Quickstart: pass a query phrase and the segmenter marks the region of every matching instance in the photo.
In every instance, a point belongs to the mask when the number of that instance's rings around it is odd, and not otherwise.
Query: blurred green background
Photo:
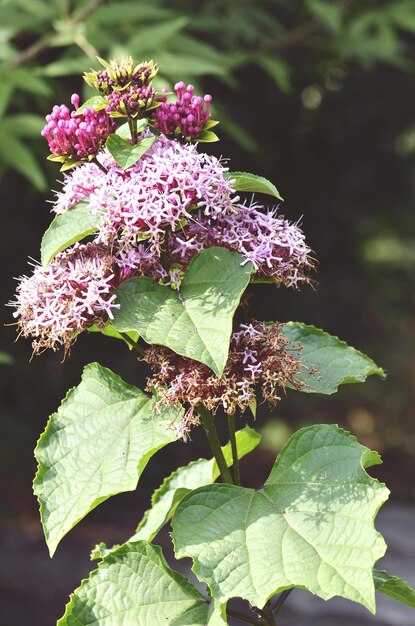
[[[387,381],[371,380],[364,385],[345,386],[331,399],[289,392],[271,417],[266,407],[260,408],[257,424],[264,432],[263,446],[243,466],[246,482],[257,487],[266,476],[276,451],[298,425],[321,421],[339,423],[354,432],[363,443],[381,451],[385,464],[375,472],[392,490],[394,502],[414,503],[415,433],[415,214],[415,0],[157,0],[115,1],[85,0],[0,0],[0,185],[3,239],[0,248],[2,273],[1,292],[3,303],[13,298],[14,277],[30,271],[26,257],[39,258],[39,241],[51,218],[48,203],[60,185],[57,167],[46,160],[48,146],[38,135],[53,104],[68,103],[73,92],[89,93],[82,83],[81,72],[97,65],[96,54],[105,58],[130,54],[138,61],[152,58],[160,64],[160,82],[168,86],[181,79],[214,96],[214,117],[221,120],[219,144],[208,144],[207,151],[232,159],[232,169],[251,171],[273,180],[286,200],[281,210],[290,220],[300,219],[319,264],[316,289],[305,287],[299,292],[255,286],[250,303],[252,313],[257,319],[299,320],[322,327],[370,355],[389,372]],[[113,340],[86,334],[78,340],[69,359],[62,364],[62,354],[46,353],[30,362],[31,349],[28,341],[16,343],[11,310],[3,307],[0,319],[1,425],[0,452],[2,502],[0,542],[4,572],[0,577],[8,601],[0,625],[52,624],[60,615],[69,592],[89,569],[88,551],[97,540],[123,541],[135,526],[153,488],[167,471],[207,452],[197,431],[192,445],[177,445],[161,452],[146,470],[139,494],[126,494],[103,505],[67,537],[53,562],[49,562],[30,485],[35,469],[32,450],[49,414],[56,408],[69,387],[78,383],[83,365],[96,359],[131,382],[143,384],[146,371],[125,348]]]

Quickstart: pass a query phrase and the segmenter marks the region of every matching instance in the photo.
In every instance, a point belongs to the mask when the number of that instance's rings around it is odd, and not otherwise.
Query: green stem
[[[235,414],[231,414],[233,415],[228,415],[228,428],[231,445],[233,464],[232,469],[235,485],[241,485],[240,470],[240,466],[237,448],[236,438],[235,423]]]
[[[123,338],[125,342],[131,346],[140,356],[144,357],[146,352],[145,348],[140,345],[129,337],[126,333],[122,332],[120,332],[120,334]]]
[[[203,405],[199,404],[197,408],[203,426],[210,446],[218,466],[222,479],[225,483],[234,484],[234,482],[230,471],[227,465],[222,449],[212,413],[206,409]]]
[[[136,118],[128,117],[128,123],[130,131],[132,141],[133,145],[137,143],[138,136],[137,135],[137,120]]]

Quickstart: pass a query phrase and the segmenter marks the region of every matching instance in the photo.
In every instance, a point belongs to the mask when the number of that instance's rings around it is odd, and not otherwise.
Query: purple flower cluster
[[[55,160],[83,163],[64,177],[62,190],[57,192],[53,210],[58,214],[64,213],[80,201],[87,201],[97,227],[91,243],[75,246],[57,255],[47,267],[35,266],[33,275],[20,280],[14,305],[21,335],[35,337],[33,344],[35,351],[62,346],[68,350],[79,333],[94,324],[105,325],[112,317],[116,289],[122,281],[135,276],[146,276],[178,290],[191,259],[204,248],[222,246],[241,253],[242,264],[252,262],[256,279],[266,279],[292,288],[308,279],[307,273],[314,266],[299,223],[290,223],[274,209],[268,210],[258,204],[244,205],[236,193],[228,169],[220,159],[199,151],[193,141],[209,125],[211,96],[195,96],[193,86],[180,82],[175,87],[177,102],[167,103],[166,96],[153,114],[154,127],[162,133],[135,164],[123,170],[104,146],[105,139],[115,130],[115,123],[107,111],[135,117],[152,106],[158,97],[150,83],[159,68],[151,61],[135,66],[130,56],[118,63],[102,61],[105,69],[85,75],[85,79],[110,102],[105,110],[95,111],[87,108],[78,116],[79,96],[72,95],[73,112],[65,106],[55,106],[41,134],[48,140]],[[254,392],[245,381],[251,377],[254,385],[262,371],[257,357],[247,344],[241,353],[238,346],[242,336],[235,333],[232,346],[241,363],[243,379],[237,386],[240,402],[248,402]],[[219,393],[226,411],[225,389]],[[151,130],[141,133],[140,139],[150,136]]]
[[[177,101],[173,103],[168,103],[165,95],[162,99],[162,103],[155,111],[153,115],[155,128],[164,134],[168,138],[188,142],[198,138],[210,117],[210,103],[213,97],[206,94],[203,98],[194,94],[194,86],[190,85],[186,86],[184,82],[179,82],[174,87],[177,97]]]
[[[108,245],[112,245],[129,252],[137,246],[137,241],[148,239],[151,251],[158,253],[167,228],[174,231],[182,228],[185,223],[193,220],[192,211],[198,208],[203,215],[213,217],[223,213],[232,213],[238,198],[233,191],[231,183],[226,177],[227,170],[217,158],[197,151],[194,145],[185,145],[159,137],[148,152],[133,166],[123,171],[106,152],[98,157],[108,173],[103,172],[94,164],[85,165],[66,176],[62,192],[58,194],[54,209],[59,214],[81,199],[83,194],[87,197],[92,212],[99,216],[99,231],[96,241]]]
[[[276,210],[265,211],[261,205],[255,204],[250,206],[236,205],[234,212],[223,212],[214,219],[199,212],[185,230],[172,235],[170,249],[175,262],[188,264],[195,253],[204,248],[212,246],[222,246],[238,252],[245,258],[245,262],[251,261],[258,276],[270,278],[278,284],[283,284],[288,287],[295,287],[299,282],[308,280],[306,270],[311,269],[313,265],[310,255],[310,248],[306,245],[304,235],[297,223],[292,223],[277,214]]]
[[[114,291],[117,285],[116,275],[114,271],[114,261],[109,251],[94,243],[83,245],[76,244],[72,249],[61,253],[46,267],[36,266],[31,277],[21,277],[17,290],[16,300],[13,304],[16,308],[14,315],[18,320],[19,331],[24,337],[36,337],[32,344],[35,352],[40,352],[47,348],[57,349],[61,344],[68,351],[78,334],[93,324],[104,325],[112,316],[112,309],[116,307]]]
[[[74,110],[70,111],[66,105],[55,105],[51,113],[46,116],[47,123],[40,133],[48,142],[52,155],[58,157],[69,158],[75,161],[91,159],[96,155],[108,137],[115,129],[115,125],[105,110],[97,111],[87,108],[77,116],[76,111],[79,107],[79,96],[75,93],[71,99]]]

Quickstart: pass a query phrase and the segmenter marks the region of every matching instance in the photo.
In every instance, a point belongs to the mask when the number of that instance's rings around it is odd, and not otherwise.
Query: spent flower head
[[[303,384],[296,380],[300,365],[300,347],[292,344],[282,333],[282,325],[278,323],[270,325],[255,321],[251,324],[243,324],[231,336],[228,361],[220,379],[205,365],[177,354],[167,348],[152,346],[147,350],[144,360],[150,364],[154,374],[148,379],[147,389],[157,391],[160,406],[164,404],[173,405],[184,404],[187,409],[183,420],[174,426],[184,438],[188,436],[191,426],[199,423],[198,408],[201,405],[215,415],[220,408],[227,414],[232,415],[239,410],[243,413],[255,399],[257,389],[261,392],[263,399],[272,404],[276,404],[280,399],[281,392],[289,382],[299,389]]]

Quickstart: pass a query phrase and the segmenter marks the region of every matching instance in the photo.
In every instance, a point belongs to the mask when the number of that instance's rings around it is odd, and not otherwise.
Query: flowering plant
[[[244,423],[260,401],[275,405],[287,388],[300,393],[333,394],[341,383],[362,382],[370,375],[385,375],[370,358],[315,327],[296,322],[241,321],[240,306],[247,289],[257,282],[295,288],[310,281],[315,264],[299,224],[287,221],[276,208],[269,209],[240,197],[249,191],[281,197],[272,182],[253,174],[230,171],[225,162],[199,150],[201,141],[217,141],[210,109],[211,96],[195,96],[193,85],[176,84],[175,95],[157,91],[153,83],[158,67],[151,61],[135,65],[131,58],[102,64],[104,70],[86,73],[85,80],[99,93],[81,106],[78,95],[72,95],[73,112],[64,105],[54,107],[41,134],[48,140],[52,159],[61,163],[66,175],[52,207],[56,215],[41,242],[41,262],[29,277],[21,277],[14,304],[19,333],[33,339],[34,353],[62,347],[66,356],[82,331],[97,331],[123,341],[150,370],[145,393],[95,362],[85,368],[79,385],[70,391],[40,437],[35,453],[39,464],[34,484],[48,547],[52,556],[62,538],[95,507],[114,494],[135,489],[149,459],[161,448],[181,438],[190,442],[193,428],[203,427],[213,456],[176,469],[153,494],[151,505],[131,538],[119,546],[97,545],[91,554],[100,564],[72,595],[59,626],[124,625],[217,626],[235,618],[251,624],[275,624],[276,615],[293,587],[303,587],[324,599],[340,595],[375,611],[375,589],[415,607],[415,592],[401,579],[373,567],[387,547],[372,521],[389,494],[387,488],[369,476],[365,469],[380,462],[380,456],[361,445],[350,434],[333,425],[314,425],[295,432],[280,452],[264,487],[258,491],[242,486],[238,461],[257,446],[260,435]],[[168,566],[153,538],[170,521],[176,558],[192,557],[195,576],[206,585],[204,595],[185,577]],[[230,442],[221,447],[216,422],[225,420]],[[249,608],[243,615],[227,603],[237,597],[249,601]]]

